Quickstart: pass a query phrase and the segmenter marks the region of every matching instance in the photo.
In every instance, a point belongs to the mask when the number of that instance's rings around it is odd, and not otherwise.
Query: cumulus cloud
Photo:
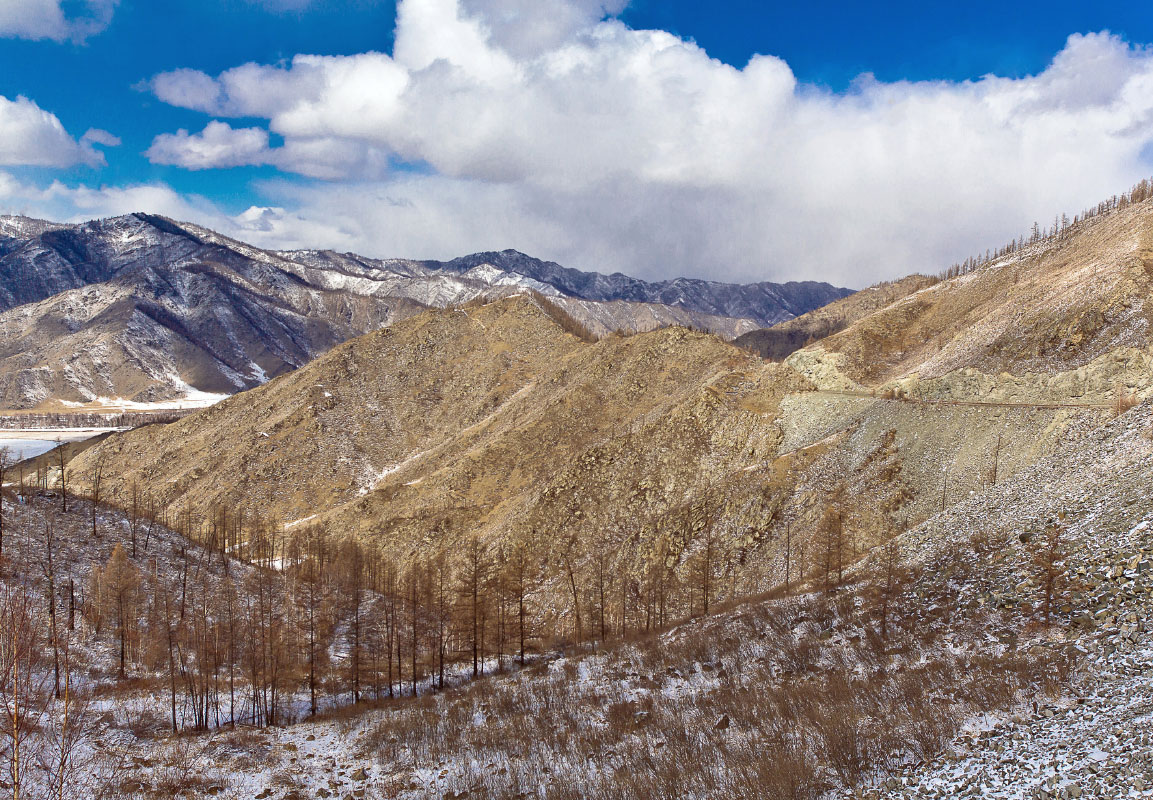
[[[585,32],[596,23],[620,13],[628,4],[627,0],[463,0],[463,10],[465,14],[479,19],[485,28],[489,42],[520,58],[536,56],[562,46],[573,37]]]
[[[817,277],[855,286],[915,270],[935,270],[1064,210],[1073,211],[1124,188],[1150,170],[1143,156],[1153,138],[1153,53],[1105,33],[1073,36],[1040,74],[1015,80],[990,75],[976,81],[880,82],[865,74],[843,94],[799,84],[786,62],[759,55],[740,69],[713,59],[701,47],[665,32],[632,30],[613,18],[621,0],[404,0],[399,4],[394,52],[332,57],[300,55],[280,65],[245,64],[215,76],[186,70],[158,75],[149,86],[162,101],[222,117],[262,118],[284,144],[269,148],[266,131],[214,122],[202,133],[160,136],[150,152],[157,159],[194,168],[258,162],[343,184],[284,185],[274,201],[293,226],[306,218],[323,245],[352,247],[372,254],[450,256],[472,249],[512,246],[577,266],[657,277],[675,273],[744,280]],[[419,172],[385,171],[389,161],[420,166]],[[262,236],[278,227],[264,214]]]
[[[153,163],[179,166],[192,170],[199,170],[263,164],[268,163],[269,137],[267,131],[257,128],[234,129],[225,122],[213,121],[199,134],[190,134],[186,129],[180,129],[174,134],[164,134],[157,136],[146,154]]]
[[[91,143],[114,147],[120,146],[122,142],[120,138],[104,130],[94,128],[88,130],[81,138],[81,143]]]
[[[29,166],[66,167],[78,164],[97,166],[106,163],[103,154],[93,148],[91,144],[118,145],[120,140],[105,131],[92,129],[78,141],[72,138],[55,115],[42,109],[34,101],[19,95],[12,101],[0,95],[0,166]]]
[[[117,187],[113,186],[94,188],[81,185],[72,187],[56,180],[47,186],[40,186],[20,179],[10,173],[0,170],[0,208],[5,213],[13,213],[56,221],[73,222],[137,212],[143,210],[176,218],[199,222],[225,230],[235,226],[230,217],[220,212],[209,202],[201,198],[183,196],[164,184],[145,184]]]
[[[174,134],[162,134],[156,137],[146,155],[153,163],[177,166],[192,170],[271,165],[287,171],[319,179],[338,179],[357,173],[364,179],[381,177],[387,170],[388,156],[378,149],[361,142],[337,138],[293,138],[281,147],[271,147],[268,131],[258,128],[235,129],[225,122],[211,121],[201,133],[193,134],[182,128]]]
[[[82,4],[60,0],[3,0],[0,4],[0,36],[26,39],[82,42],[89,37],[103,31],[110,23],[118,0],[85,0]]]

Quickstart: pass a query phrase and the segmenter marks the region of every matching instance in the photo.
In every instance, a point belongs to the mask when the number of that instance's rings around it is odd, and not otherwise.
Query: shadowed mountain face
[[[769,326],[800,315],[851,294],[850,290],[835,287],[829,284],[814,281],[777,283],[730,284],[685,278],[654,282],[647,282],[618,273],[607,275],[580,271],[532,258],[513,250],[479,253],[445,262],[423,261],[426,267],[457,273],[465,273],[483,264],[492,265],[505,272],[521,275],[553,287],[565,294],[590,300],[611,301],[619,300],[677,306],[714,315],[749,319],[763,326]]]
[[[159,218],[135,215],[70,227],[53,227],[28,237],[10,235],[0,240],[0,387],[0,406],[12,408],[33,407],[51,401],[85,402],[104,396],[150,401],[185,397],[191,392],[226,394],[250,387],[304,363],[342,341],[421,310],[424,305],[405,298],[372,298],[314,285],[295,273],[300,268],[268,254],[246,253]]]
[[[17,217],[0,217],[0,407],[23,408],[115,397],[141,401],[179,399],[192,393],[231,394],[306,363],[338,343],[434,307],[532,290],[550,297],[595,336],[618,330],[631,332],[675,324],[698,327],[731,339],[768,321],[786,318],[846,293],[825,284],[736,286],[689,280],[650,284],[623,276],[576,272],[511,251],[473,256],[445,264],[370,259],[327,251],[269,252],[198,227],[143,213],[75,225],[62,225]]]
[[[844,330],[858,320],[891,304],[901,298],[934,284],[935,279],[922,275],[913,275],[899,280],[875,285],[783,322],[743,334],[732,342],[769,360],[780,361],[804,347]]]

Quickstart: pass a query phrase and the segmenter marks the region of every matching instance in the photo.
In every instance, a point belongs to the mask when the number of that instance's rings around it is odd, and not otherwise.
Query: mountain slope
[[[214,504],[237,504],[288,522],[327,510],[368,533],[382,518],[368,508],[385,502],[396,524],[417,529],[424,524],[462,531],[467,524],[496,523],[515,505],[521,512],[550,477],[563,473],[591,446],[655,422],[668,425],[686,404],[696,413],[718,417],[716,391],[704,388],[715,379],[754,364],[753,358],[711,336],[674,328],[587,344],[567,334],[531,297],[514,297],[466,310],[430,312],[343,345],[310,365],[257,390],[230,399],[184,423],[122,437],[104,453],[110,471],[151,484],[164,482],[170,503],[193,502],[198,509]],[[687,457],[702,440],[696,435],[671,443]],[[688,485],[700,486],[688,461],[677,470]],[[230,485],[215,476],[242,474]],[[189,469],[171,472],[177,459]],[[750,420],[761,415],[741,410]]]
[[[1106,397],[1115,380],[1136,389],[1150,345],[1150,312],[1145,303],[1153,286],[1153,207],[1146,201],[1085,222],[1062,237],[1038,244],[963,276],[923,288],[862,319],[792,358],[812,376],[824,372],[826,384],[879,386],[892,381],[912,391],[937,392],[932,386],[962,379],[961,370],[969,370],[967,382],[997,384],[999,374],[1046,376],[1042,383],[1062,386],[1050,394],[1052,398]]]
[[[757,353],[764,359],[782,360],[803,347],[843,330],[853,323],[872,313],[888,306],[899,299],[933,284],[934,279],[921,275],[913,275],[902,279],[878,284],[829,303],[792,319],[771,326],[746,333],[733,340],[734,344]]]
[[[770,284],[736,287],[695,282],[693,298],[668,297],[669,302],[609,300],[610,291],[578,296],[547,281],[578,275],[595,282],[602,277],[568,270],[520,255],[496,254],[497,267],[484,256],[470,257],[451,269],[398,259],[378,260],[326,251],[268,252],[202,228],[143,213],[77,225],[60,225],[15,217],[0,217],[0,405],[15,408],[116,397],[140,401],[178,399],[192,393],[230,394],[301,365],[340,342],[434,306],[439,307],[530,290],[548,295],[595,335],[680,324],[704,328],[730,339],[756,327],[744,314],[790,315]],[[822,284],[792,292],[787,308],[800,310],[844,292]],[[637,300],[663,294],[644,283],[611,275],[609,282],[628,281]]]
[[[49,229],[30,239],[7,242],[2,264],[5,312],[0,317],[0,403],[7,407],[31,407],[49,400],[84,402],[100,397],[123,397],[143,401],[178,398],[193,390],[223,395],[254,386],[271,376],[299,366],[339,342],[412,313],[424,306],[402,298],[371,298],[309,286],[273,259],[257,260],[211,242],[159,218],[136,215],[76,227]]]
[[[617,575],[642,576],[656,563],[666,563],[680,581],[690,582],[704,551],[727,576],[718,596],[737,596],[782,579],[786,541],[802,551],[805,572],[826,569],[831,509],[836,509],[844,560],[999,483],[1070,446],[1071,436],[1109,420],[1118,380],[1141,397],[1153,390],[1148,344],[1138,310],[1144,272],[1139,247],[1151,209],[1143,206],[1089,223],[1059,244],[912,292],[861,316],[841,332],[773,364],[709,335],[674,328],[586,343],[567,335],[532,296],[512,297],[456,311],[431,311],[344,345],[297,372],[179,422],[114,437],[81,456],[73,469],[79,486],[100,459],[111,481],[148,485],[171,507],[206,516],[215,507],[241,508],[294,530],[313,523],[376,542],[397,560],[456,552],[474,534],[494,546],[523,543],[548,562],[592,570],[602,552]],[[1016,349],[1000,351],[996,374],[989,371],[988,335],[1020,311]],[[1065,324],[1093,308],[1130,308],[1129,314],[1103,313],[1100,335],[1081,336]],[[1060,356],[1042,373],[1033,352],[1042,341]],[[1007,298],[1006,276],[1016,273],[1022,289]],[[558,577],[549,597],[560,603],[566,590]],[[1052,330],[1042,324],[1045,306],[1054,312]],[[1053,298],[1063,293],[1076,301],[1055,308]],[[925,365],[944,363],[950,368],[930,376]]]

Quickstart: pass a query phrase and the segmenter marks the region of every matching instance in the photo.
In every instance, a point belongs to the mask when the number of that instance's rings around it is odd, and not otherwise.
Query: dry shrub
[[[626,700],[624,701],[610,703],[605,710],[605,720],[611,732],[618,735],[635,727],[638,709],[634,702]]]

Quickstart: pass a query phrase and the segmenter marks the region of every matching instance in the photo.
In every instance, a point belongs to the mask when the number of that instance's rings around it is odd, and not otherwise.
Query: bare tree
[[[141,581],[139,572],[129,560],[121,544],[117,543],[104,567],[95,567],[92,574],[92,595],[100,610],[102,616],[112,616],[116,626],[119,651],[119,677],[124,678],[129,648],[130,637],[134,636],[137,618],[138,591]]]
[[[900,562],[900,549],[897,541],[894,537],[883,546],[875,580],[881,627],[880,635],[882,641],[887,641],[890,615],[903,587],[904,575]]]
[[[49,721],[42,729],[43,745],[38,765],[45,776],[45,789],[50,800],[65,800],[76,797],[98,795],[91,783],[91,774],[84,768],[91,757],[83,755],[91,750],[84,746],[91,732],[87,701],[73,688],[73,668],[72,651],[69,639],[66,635],[60,644],[60,659],[63,675],[62,688],[49,710]]]
[[[3,556],[4,536],[4,526],[5,516],[3,498],[4,490],[3,488],[6,480],[7,474],[14,462],[11,452],[8,447],[0,447],[0,556]]]
[[[308,673],[308,686],[311,715],[315,716],[318,711],[317,691],[322,667],[327,651],[322,645],[327,641],[329,608],[331,597],[324,572],[328,558],[328,544],[327,535],[323,529],[314,526],[305,531],[302,537],[294,541],[290,547],[295,547],[299,541],[304,543],[305,551],[293,559],[301,561],[294,571],[296,577],[297,621],[304,639],[305,657]]]
[[[343,543],[340,561],[342,568],[340,586],[344,607],[342,611],[346,621],[346,636],[349,676],[352,689],[354,703],[360,703],[365,620],[363,612],[365,565],[364,551],[361,545],[352,539]]]
[[[483,655],[481,651],[481,627],[482,607],[488,576],[488,555],[487,548],[477,535],[472,535],[466,546],[464,566],[462,572],[462,594],[467,606],[467,615],[469,627],[469,640],[472,658],[472,677],[478,676]]]
[[[1049,623],[1053,608],[1057,600],[1064,592],[1065,585],[1064,564],[1066,556],[1063,539],[1064,527],[1060,519],[1054,519],[1047,524],[1042,537],[1034,540],[1033,562],[1038,571],[1042,598],[1042,615],[1045,625]]]
[[[998,432],[998,434],[994,449],[988,482],[993,486],[997,486],[998,477],[1000,456],[1002,444],[1002,432]]]
[[[47,584],[46,593],[48,601],[49,632],[53,656],[54,695],[57,699],[61,697],[59,639],[57,622],[56,603],[56,587],[54,561],[54,553],[55,549],[52,523],[45,519],[45,544],[44,575]]]
[[[104,464],[104,457],[102,453],[97,458],[92,469],[90,486],[91,512],[90,518],[91,522],[91,530],[93,538],[98,538],[98,507],[102,499]],[[135,544],[132,548],[135,552]]]
[[[839,586],[843,580],[845,537],[844,519],[838,494],[826,509],[821,519],[818,530],[819,540],[823,550],[823,562],[824,586],[826,590],[832,589],[835,585]],[[836,576],[835,583],[833,578],[834,572]]]
[[[66,471],[67,463],[66,448],[61,439],[57,439],[55,450],[57,456],[58,472],[59,470],[58,481],[61,493],[62,505],[62,511],[67,514],[67,478]],[[45,484],[47,484],[47,469],[45,475]]]
[[[131,555],[133,559],[137,558],[137,546],[139,530],[141,525],[141,495],[137,481],[133,480],[130,487],[128,513],[129,511],[129,525],[131,540],[131,546],[132,550]]]
[[[701,534],[702,544],[697,560],[698,583],[702,602],[702,613],[708,615],[713,595],[713,587],[716,569],[715,565],[717,553],[717,522],[719,515],[719,508],[715,508],[711,503],[711,499],[706,495],[702,511],[703,516]]]
[[[431,611],[436,645],[437,685],[439,689],[444,689],[445,669],[451,619],[451,571],[445,554],[441,551],[433,561],[430,568]]]
[[[418,679],[417,664],[419,649],[419,627],[421,619],[420,586],[422,579],[422,566],[418,563],[413,563],[406,574],[408,600],[410,616],[410,674],[412,695],[416,697],[418,693]],[[476,654],[474,637],[474,676],[476,668]]]
[[[521,543],[513,547],[507,563],[507,581],[512,599],[516,606],[518,637],[518,659],[521,666],[525,664],[528,612],[528,600],[536,577],[532,560],[526,545]]]
[[[32,739],[42,723],[46,708],[47,693],[43,691],[43,673],[38,664],[42,644],[36,603],[27,586],[2,584],[0,588],[0,710],[3,714],[0,724],[0,739],[4,744],[0,751],[5,755],[6,781],[12,800],[18,800],[31,794],[27,791],[27,773],[33,761]]]
[[[791,541],[791,520],[786,522],[786,536],[785,559],[785,595],[788,596],[791,594],[790,587],[790,574],[792,542]]]

